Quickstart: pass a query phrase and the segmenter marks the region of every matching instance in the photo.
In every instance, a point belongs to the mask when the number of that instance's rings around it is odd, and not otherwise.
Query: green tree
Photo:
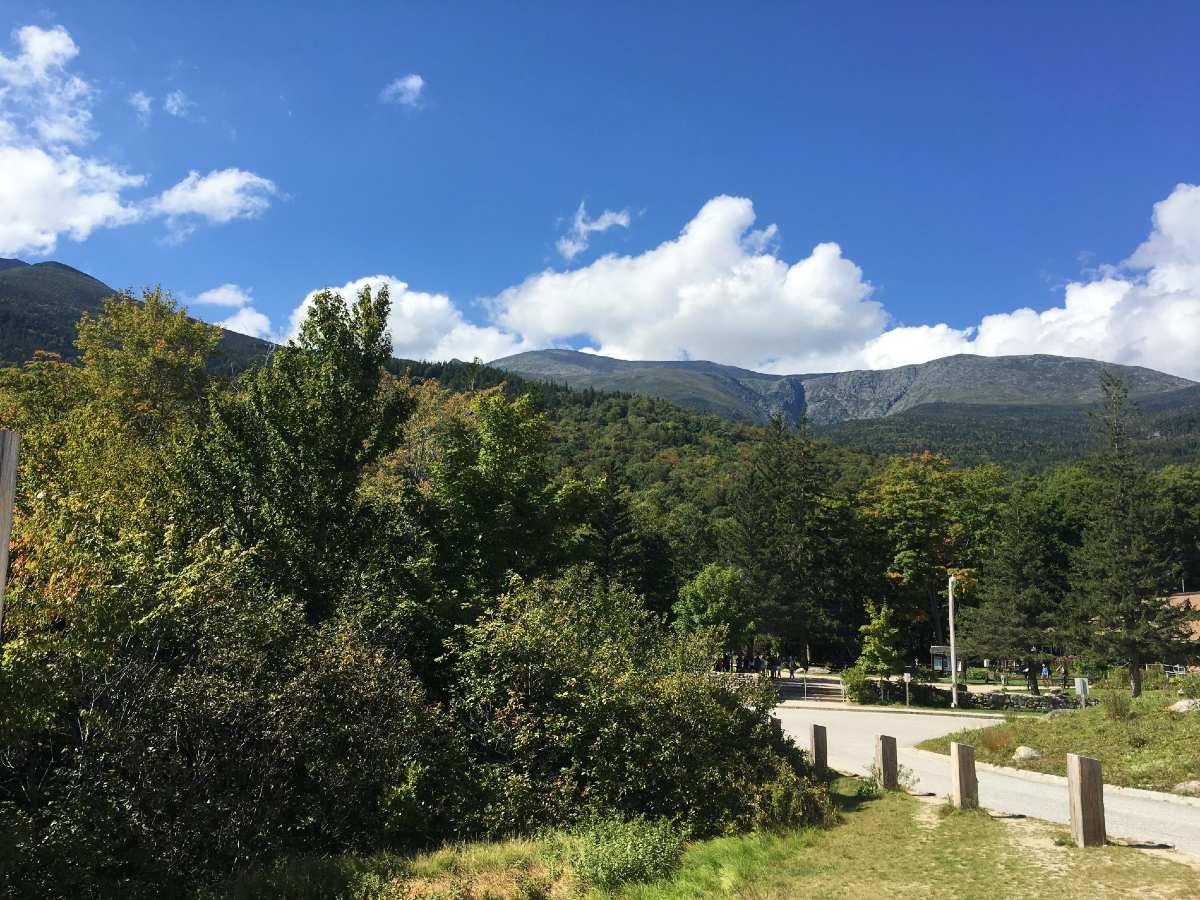
[[[894,611],[885,603],[877,605],[869,599],[865,605],[868,620],[859,628],[863,637],[862,650],[856,665],[866,673],[880,678],[881,698],[886,701],[886,685],[890,677],[900,670],[904,644],[900,630],[894,623]]]
[[[975,606],[963,608],[959,622],[960,644],[965,654],[1015,661],[1024,667],[1030,692],[1039,693],[1037,670],[1051,648],[1063,650],[1070,621],[1064,605],[1069,590],[1070,548],[1054,498],[1039,490],[1036,483],[1028,480],[1016,488],[997,523],[992,552],[985,557],[976,575]]]
[[[778,637],[783,643],[801,646],[818,641],[833,643],[844,620],[845,606],[859,587],[857,578],[860,568],[854,564],[851,512],[845,498],[833,493],[835,475],[819,448],[808,436],[802,424],[794,431],[775,418],[740,471],[730,498],[730,513],[719,539],[727,562],[739,566],[749,577],[757,607],[754,615],[760,630]]]
[[[382,368],[392,352],[386,325],[390,303],[386,286],[374,295],[366,286],[351,306],[335,293],[323,292],[314,297],[296,340],[275,352],[270,364],[245,375],[234,390],[213,395],[210,416],[187,461],[187,521],[193,534],[217,527],[240,547],[254,547],[281,593],[302,599],[310,623],[326,619],[345,590],[359,575],[357,563],[369,551],[379,531],[378,517],[359,491],[368,470],[398,445],[402,426],[412,409],[411,396]]]
[[[686,632],[722,628],[726,636],[726,649],[742,646],[753,633],[755,626],[754,615],[755,605],[752,598],[750,581],[740,568],[713,563],[706,566],[689,582],[681,588],[673,608],[676,629]]]
[[[1177,582],[1179,566],[1171,551],[1169,510],[1156,495],[1147,472],[1137,461],[1132,444],[1135,415],[1126,386],[1116,376],[1106,375],[1101,379],[1106,401],[1096,419],[1104,447],[1095,460],[1096,500],[1074,561],[1072,585],[1081,641],[1097,654],[1128,664],[1133,696],[1141,696],[1143,664],[1179,652],[1188,640],[1186,625],[1196,615],[1185,608],[1170,605],[1165,596]]]

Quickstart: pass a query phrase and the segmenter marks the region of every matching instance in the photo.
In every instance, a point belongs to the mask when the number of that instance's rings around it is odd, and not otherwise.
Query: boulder
[[[1019,761],[1026,761],[1040,759],[1042,754],[1034,748],[1022,745],[1017,747],[1013,754],[1013,759]]]
[[[1178,794],[1189,796],[1195,796],[1200,797],[1200,780],[1190,780],[1178,784],[1173,787],[1172,792]]]
[[[1170,706],[1170,711],[1178,713],[1195,712],[1200,711],[1200,699],[1181,699]]]

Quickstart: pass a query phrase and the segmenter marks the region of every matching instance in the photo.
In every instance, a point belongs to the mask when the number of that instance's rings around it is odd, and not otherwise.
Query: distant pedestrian
[[[796,664],[794,656],[790,656],[788,660],[788,664],[787,665],[789,673],[789,678],[794,680],[796,667]]]
[[[1047,664],[1043,663],[1041,670],[1041,677],[1044,685],[1048,687],[1049,685],[1050,671]]]

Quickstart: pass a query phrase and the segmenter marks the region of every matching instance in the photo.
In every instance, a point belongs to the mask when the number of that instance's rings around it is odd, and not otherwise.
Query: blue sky
[[[296,309],[315,288],[391,280],[398,352],[486,356],[541,346],[577,346],[625,356],[706,357],[756,368],[798,370],[900,364],[952,352],[1061,352],[1139,363],[1200,378],[1200,190],[1200,6],[1194,3],[1116,4],[377,4],[17,3],[0,9],[0,142],[12,151],[0,180],[0,255],[64,260],[118,287],[158,282],[191,301],[225,284],[224,306],[195,304],[192,311],[216,322],[244,310],[241,328],[283,336]],[[37,122],[38,106],[54,105],[68,131]],[[90,165],[104,176],[82,186],[70,173]]]

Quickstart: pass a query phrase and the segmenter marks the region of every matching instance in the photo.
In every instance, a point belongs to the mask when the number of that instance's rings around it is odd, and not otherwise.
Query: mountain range
[[[1122,376],[1141,410],[1143,423],[1140,453],[1157,463],[1200,458],[1200,384],[1145,368],[1045,355],[994,357],[959,355],[895,369],[788,375],[770,374],[704,361],[628,361],[569,350],[543,350],[502,358],[489,365],[496,370],[482,380],[494,383],[508,376],[511,388],[521,390],[526,382],[547,382],[576,389],[650,396],[734,422],[763,423],[776,414],[793,423],[803,415],[818,434],[836,443],[876,453],[939,451],[964,464],[992,460],[1039,467],[1079,457],[1094,445],[1089,417],[1100,398],[1100,374],[1106,370]],[[88,274],[57,262],[28,263],[0,258],[0,366],[21,364],[42,349],[74,360],[76,325],[83,312],[96,315],[113,289]],[[226,331],[211,366],[230,375],[263,361],[273,349],[269,342]],[[425,371],[432,367],[397,360],[394,371]]]
[[[1122,377],[1135,400],[1197,387],[1195,382],[1142,367],[1115,365],[1086,359],[1041,355],[987,357],[962,354],[890,369],[790,375],[776,375],[702,361],[625,361],[577,351],[560,349],[528,352],[495,360],[490,365],[534,380],[544,380],[579,388],[650,395],[732,420],[762,423],[777,415],[793,423],[803,416],[814,426],[889,417],[935,403],[960,406],[1045,407],[1089,405],[1101,400],[1100,374],[1107,371]]]

